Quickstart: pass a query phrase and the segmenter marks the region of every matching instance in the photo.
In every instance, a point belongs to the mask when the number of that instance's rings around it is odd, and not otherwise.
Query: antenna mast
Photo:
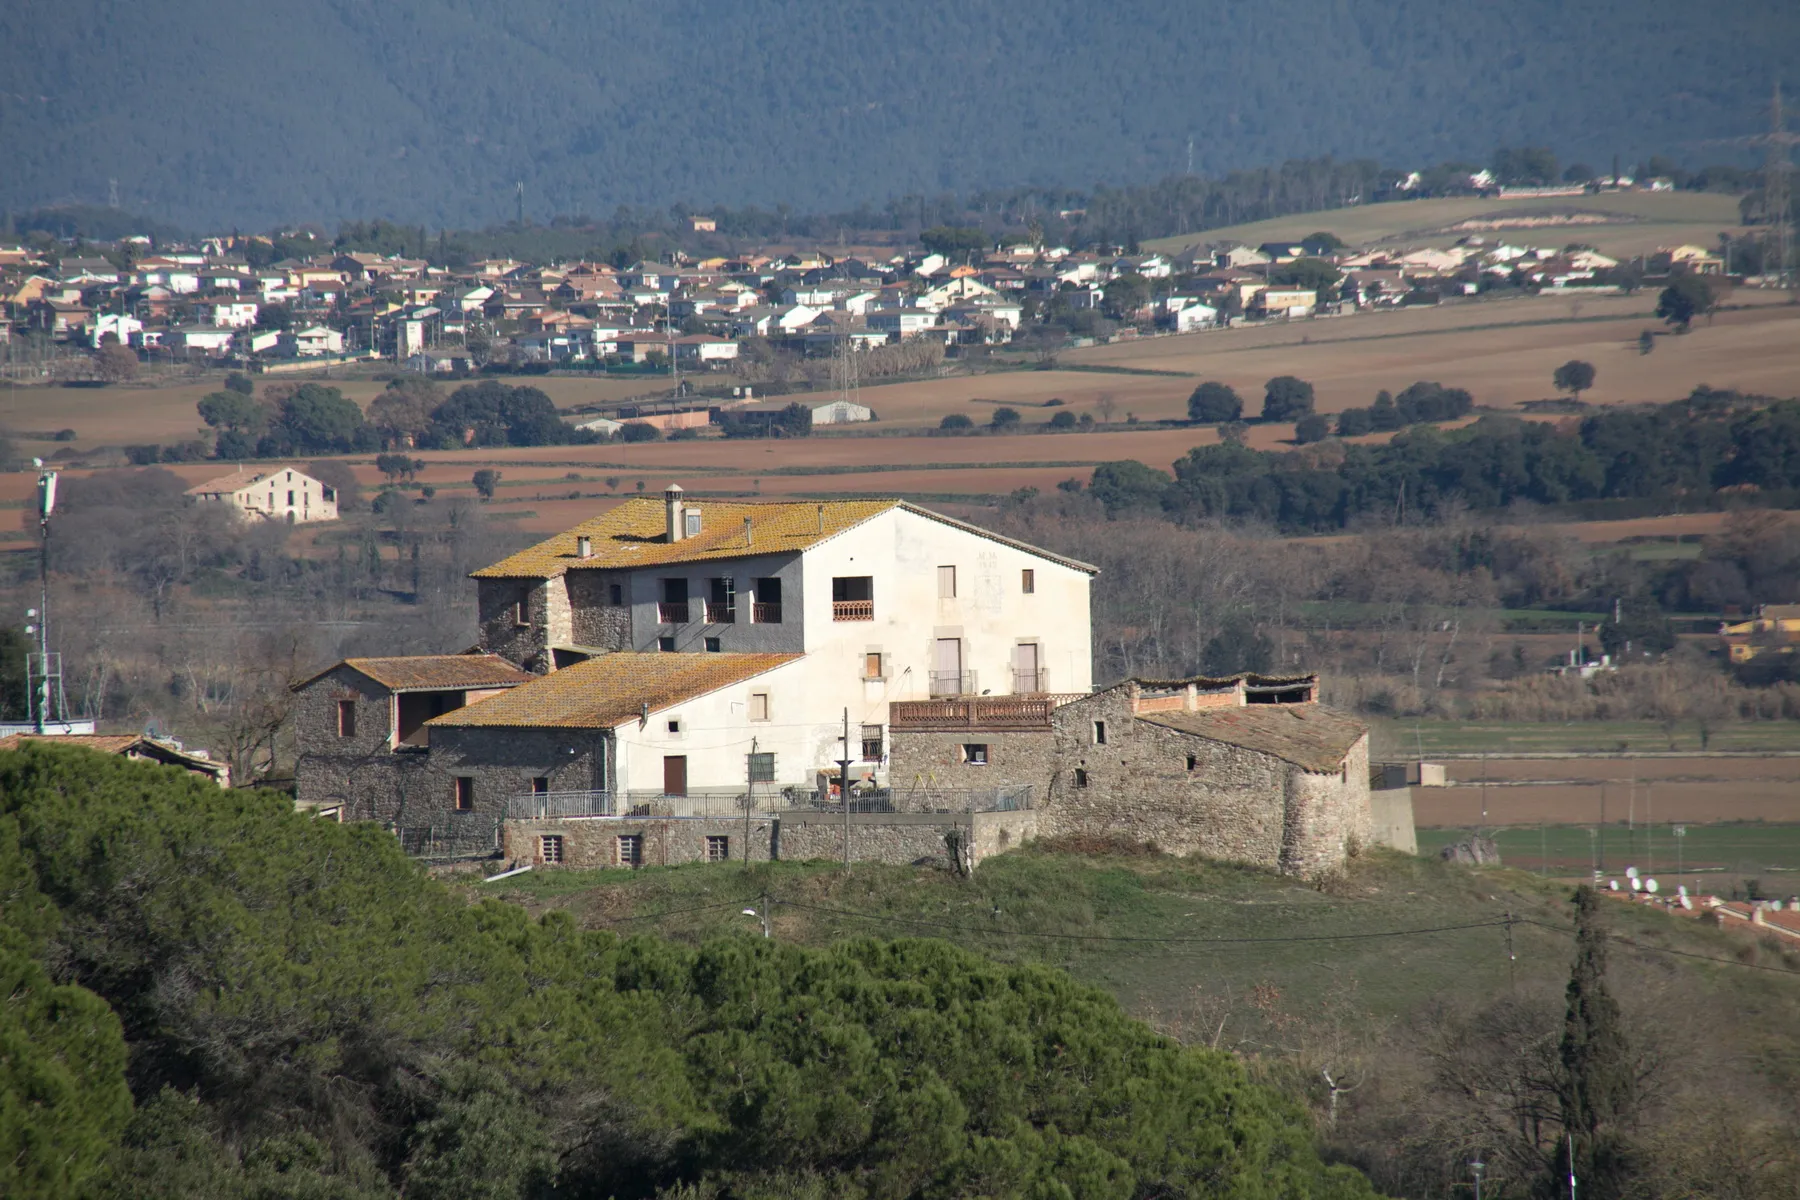
[[[1792,265],[1791,200],[1788,173],[1791,166],[1787,148],[1788,138],[1785,132],[1780,84],[1777,79],[1772,88],[1771,113],[1771,129],[1765,165],[1763,194],[1765,211],[1773,223],[1773,236],[1777,279],[1783,287],[1793,287],[1795,280]]]
[[[42,460],[35,460],[40,470],[38,481],[38,509],[40,524],[40,607],[28,615],[35,617],[39,648],[27,656],[27,681],[32,703],[35,731],[42,736],[51,726],[61,725],[59,732],[68,732],[68,719],[60,653],[52,653],[48,647],[48,545],[50,533],[50,520],[56,499],[57,471],[43,469]]]

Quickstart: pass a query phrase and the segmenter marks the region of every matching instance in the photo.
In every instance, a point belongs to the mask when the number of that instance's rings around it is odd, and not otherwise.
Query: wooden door
[[[1015,650],[1015,669],[1014,692],[1021,694],[1028,694],[1041,692],[1045,690],[1040,681],[1039,648],[1036,643],[1025,643],[1017,646]]]
[[[685,796],[687,792],[687,756],[664,756],[664,794],[671,796]]]

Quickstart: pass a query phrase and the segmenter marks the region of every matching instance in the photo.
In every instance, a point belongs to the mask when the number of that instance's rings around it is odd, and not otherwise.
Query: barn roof
[[[1340,771],[1350,750],[1368,731],[1366,726],[1350,717],[1313,705],[1258,704],[1250,706],[1139,714],[1136,719],[1183,733],[1274,756],[1313,773],[1330,773]]]
[[[557,670],[530,683],[427,721],[430,727],[501,727],[612,728],[748,679],[804,657],[800,654],[612,652]]]

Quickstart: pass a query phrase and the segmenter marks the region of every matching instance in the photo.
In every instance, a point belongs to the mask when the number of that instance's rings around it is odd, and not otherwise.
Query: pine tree
[[[1550,1195],[1565,1195],[1571,1166],[1577,1179],[1579,1200],[1613,1200],[1626,1194],[1631,1175],[1625,1128],[1636,1105],[1636,1079],[1619,1007],[1605,985],[1607,935],[1600,915],[1601,897],[1590,886],[1576,889],[1576,954],[1568,987],[1565,1027],[1560,1049],[1562,1071],[1560,1104],[1565,1135],[1574,1145],[1561,1144],[1550,1172],[1555,1183]]]

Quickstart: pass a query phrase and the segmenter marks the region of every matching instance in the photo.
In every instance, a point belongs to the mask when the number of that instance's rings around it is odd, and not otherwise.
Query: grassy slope
[[[1304,237],[1315,231],[1328,230],[1355,246],[1397,239],[1420,244],[1446,244],[1463,234],[1439,234],[1446,226],[1471,218],[1512,217],[1575,212],[1608,214],[1628,219],[1621,223],[1518,231],[1509,236],[1531,242],[1585,242],[1607,252],[1639,253],[1658,245],[1698,240],[1712,247],[1719,231],[1734,231],[1741,226],[1736,196],[1678,191],[1674,193],[1630,193],[1531,200],[1468,198],[1432,199],[1366,205],[1266,220],[1147,242],[1146,249],[1177,250],[1197,242],[1236,241],[1251,245]]]
[[[942,936],[1002,959],[1048,961],[1113,992],[1134,1012],[1178,1026],[1216,1004],[1242,1006],[1256,988],[1297,1016],[1346,1007],[1372,1026],[1396,1028],[1438,996],[1478,996],[1510,985],[1505,930],[1498,926],[1374,939],[1366,934],[1498,921],[1506,914],[1566,926],[1566,889],[1521,870],[1466,870],[1382,851],[1363,858],[1347,879],[1325,890],[1245,868],[1155,856],[1072,856],[1030,850],[989,860],[967,881],[930,868],[783,863],[749,869],[695,866],[634,872],[543,872],[468,889],[542,909],[566,908],[584,924],[692,938],[757,928],[740,910],[772,895],[776,937],[816,944],[847,936]],[[1800,978],[1624,949],[1619,953],[1683,972],[1692,985],[1724,996],[1729,1009],[1769,1013],[1775,1029],[1800,1030]],[[1728,959],[1743,943],[1694,923],[1620,905],[1611,918],[1617,931],[1643,943]],[[1518,983],[1557,987],[1566,976],[1571,946],[1565,933],[1519,924],[1513,931]],[[1760,1053],[1786,1073],[1800,1060],[1800,1038],[1769,1032]],[[1191,943],[1098,941],[1094,938],[1318,938],[1327,935],[1351,940]],[[1763,963],[1782,966],[1780,957],[1764,950]]]

